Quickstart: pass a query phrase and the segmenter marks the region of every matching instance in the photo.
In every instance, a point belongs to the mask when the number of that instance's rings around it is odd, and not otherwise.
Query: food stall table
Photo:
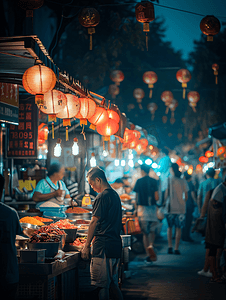
[[[63,260],[56,260],[52,262],[42,263],[19,263],[19,276],[20,276],[18,292],[18,299],[30,299],[36,297],[35,299],[45,300],[60,299],[64,300],[65,299],[79,299],[79,291],[78,268],[78,263],[80,259],[80,252],[74,252],[72,253],[68,252]]]

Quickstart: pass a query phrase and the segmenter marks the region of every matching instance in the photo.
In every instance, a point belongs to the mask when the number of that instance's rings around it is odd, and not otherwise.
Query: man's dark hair
[[[215,174],[215,172],[214,168],[208,168],[207,172],[206,170],[206,175],[207,175],[212,178],[214,178]]]
[[[115,183],[122,183],[123,184],[124,183],[122,179],[121,178],[117,178],[114,182]]]
[[[181,172],[179,171],[179,167],[177,163],[172,163],[171,166],[173,170],[175,177],[180,178],[181,176]]]
[[[3,191],[4,187],[5,179],[1,173],[0,176],[0,196]]]
[[[142,164],[140,167],[142,171],[146,173],[147,174],[149,174],[149,172],[151,168],[151,167],[145,164]]]
[[[170,154],[169,153],[168,149],[165,147],[164,147],[160,150],[166,155]]]
[[[94,167],[90,169],[87,173],[86,177],[92,179],[90,180],[95,180],[96,178],[100,178],[103,182],[107,182],[106,176],[103,170],[98,167]]]
[[[58,173],[62,167],[62,166],[61,164],[56,162],[56,163],[51,164],[49,168],[48,169],[48,176],[50,176],[54,174],[54,173]]]
[[[188,174],[187,170],[185,173],[184,171],[184,175],[183,173],[185,179],[187,180],[191,179],[192,176],[189,174]]]

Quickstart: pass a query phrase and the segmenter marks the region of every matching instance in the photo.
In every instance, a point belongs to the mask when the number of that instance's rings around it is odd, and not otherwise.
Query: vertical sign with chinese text
[[[36,103],[35,105],[34,97],[27,100],[22,98],[19,102],[19,126],[10,124],[9,133],[8,151],[7,155],[8,157],[19,158],[23,159],[24,158],[37,158],[37,148],[38,126],[37,121],[38,111]]]
[[[16,124],[20,123],[19,122],[18,118],[19,102],[19,87],[17,84],[1,83],[0,84],[0,121]]]

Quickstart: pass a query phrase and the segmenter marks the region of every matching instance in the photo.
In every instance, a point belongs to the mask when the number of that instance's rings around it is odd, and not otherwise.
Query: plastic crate
[[[41,299],[45,299],[45,293],[46,295],[45,286],[45,282],[39,282],[41,281],[34,283],[20,283],[18,289],[18,298],[21,299],[28,299],[33,298],[43,300]],[[48,290],[47,292],[48,298],[46,299],[50,300],[54,300],[55,298],[55,278],[52,278],[48,280],[48,284],[47,286]]]

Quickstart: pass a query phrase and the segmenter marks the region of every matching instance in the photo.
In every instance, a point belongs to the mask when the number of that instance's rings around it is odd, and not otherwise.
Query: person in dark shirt
[[[118,286],[118,271],[122,248],[122,243],[120,233],[122,224],[121,220],[122,216],[121,202],[119,196],[115,190],[113,190],[107,181],[104,171],[98,167],[94,167],[88,171],[87,176],[88,181],[94,191],[98,193],[93,206],[92,219],[89,226],[87,240],[80,256],[84,259],[89,259],[90,247],[92,241],[92,255],[90,268],[91,278],[91,284],[99,288],[99,300],[109,300],[109,288],[111,295],[111,299],[123,300],[123,298],[120,290]]]
[[[159,198],[158,191],[158,182],[154,179],[149,176],[150,167],[146,165],[141,165],[141,170],[142,178],[138,179],[135,184],[134,189],[136,193],[136,199],[137,215],[139,219],[139,223],[143,234],[143,244],[148,256],[145,260],[145,262],[156,261],[157,257],[155,253],[153,248],[153,244],[155,239],[155,231],[158,225],[157,210],[156,202]]]
[[[16,235],[24,234],[20,224],[18,215],[15,209],[8,206],[3,203],[0,203],[0,289],[2,298],[11,300],[16,298],[17,287],[19,280],[19,273],[17,261],[17,253],[15,243]],[[0,198],[1,200],[4,184],[4,178],[0,173]]]
[[[187,170],[185,173],[184,171],[184,177],[186,180],[188,184],[189,189],[188,194],[188,199],[186,202],[185,224],[185,225],[182,229],[182,240],[185,241],[189,242],[193,242],[193,241],[190,236],[191,227],[192,223],[193,216],[192,216],[194,209],[196,201],[195,196],[195,188],[192,182],[192,176],[188,174]]]

